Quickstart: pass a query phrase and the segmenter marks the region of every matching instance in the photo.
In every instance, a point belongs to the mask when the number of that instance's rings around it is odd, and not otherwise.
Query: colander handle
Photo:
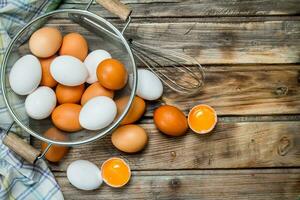
[[[8,147],[13,151],[23,158],[28,162],[32,164],[34,164],[37,159],[41,153],[36,149],[24,141],[14,133],[10,132],[11,133],[7,134],[3,140],[3,144],[4,144]]]
[[[130,15],[132,11],[128,6],[122,3],[118,0],[96,0],[96,2],[103,6],[105,8],[112,13],[118,16],[119,17],[124,21],[126,21]]]

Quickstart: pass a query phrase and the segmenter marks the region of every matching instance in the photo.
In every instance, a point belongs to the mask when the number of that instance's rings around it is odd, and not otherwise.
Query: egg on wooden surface
[[[31,52],[38,57],[43,58],[49,57],[53,55],[58,51],[61,46],[62,42],[62,36],[59,30],[55,28],[51,27],[43,27],[34,32],[31,36],[29,40],[29,47]]]
[[[56,105],[56,97],[54,92],[51,88],[44,86],[42,86],[38,88],[32,93],[26,97],[25,104],[26,113],[32,118],[38,120],[47,118],[52,112]]]
[[[78,59],[72,56],[64,55],[66,56],[59,56],[55,58],[52,62],[50,66],[50,70],[51,74],[56,81],[61,84],[68,86],[75,86],[83,84],[86,80],[88,76],[88,72],[84,64]]]
[[[101,86],[99,82],[95,82],[86,89],[83,94],[81,100],[81,105],[83,105],[89,100],[94,97],[101,96],[106,96],[112,98],[114,97],[114,91],[107,89],[102,86]]]
[[[56,88],[56,94],[57,100],[59,104],[68,103],[77,103],[80,101],[85,88],[84,84],[83,84],[76,86],[67,86],[60,84],[58,84]]]
[[[68,132],[73,132],[81,130],[83,128],[80,126],[79,119],[79,114],[82,107],[81,105],[69,103],[65,103],[67,104],[62,104],[56,107],[53,111],[51,116],[53,124],[59,129]]]
[[[67,55],[75,57],[82,61],[85,59],[88,53],[88,44],[84,37],[81,34],[77,33],[70,33],[66,35],[63,38],[62,44],[59,53],[61,55]]]
[[[41,80],[42,74],[41,63],[40,65],[39,59],[32,55],[25,55],[16,61],[11,70],[9,74],[9,82],[11,87],[14,92],[20,95],[27,95],[34,91],[39,85]]]
[[[114,90],[118,90],[123,88],[126,85],[128,77],[127,71],[124,65],[119,61],[115,59],[109,58],[111,59],[106,59],[101,62],[98,66],[96,71],[98,80],[101,85],[108,89]]]
[[[138,72],[138,77],[136,94],[142,98],[146,100],[154,100],[158,99],[162,96],[163,92],[163,85],[159,78],[152,72],[148,70],[143,69],[139,69]],[[133,77],[131,75],[129,83],[131,88],[132,88],[133,81]]]
[[[177,108],[173,106],[168,105],[164,105],[157,108],[154,112],[154,122],[157,128],[162,132],[167,135],[172,136],[180,136],[185,134],[188,128],[188,125],[187,120],[183,112],[181,111]]]
[[[92,190],[96,189],[100,187],[103,181],[101,176],[101,172],[99,168],[96,165],[89,161],[85,160],[78,160],[73,162],[68,166],[67,171],[67,177],[70,183],[77,188],[83,190]]]
[[[118,127],[112,134],[111,139],[112,142],[115,147],[120,150],[127,153],[135,153],[141,151],[146,145],[148,140],[148,136],[145,130],[139,126],[137,125],[129,124],[131,125],[126,125]]]
[[[130,108],[124,119],[122,120],[120,124],[122,125],[129,124],[133,123],[137,121],[142,117],[144,113],[146,108],[146,104],[144,100],[141,98],[137,96],[135,96],[132,103]],[[121,115],[123,112],[128,103],[129,99],[129,96],[126,96],[116,100],[115,102],[117,106],[118,115]]]
[[[94,83],[98,81],[97,78],[96,71],[98,66],[102,61],[106,59],[111,58],[111,56],[107,51],[99,49],[100,50],[95,50],[88,54],[89,55],[85,58],[84,63],[85,64],[87,68],[89,73],[89,77],[88,77],[86,82],[90,84]]]
[[[53,60],[58,56],[54,55],[48,58],[40,58],[39,60],[41,65],[42,71],[42,78],[40,84],[40,85],[44,86],[51,87],[51,88],[56,86],[57,85],[57,81],[53,78],[50,72],[50,65]]]
[[[51,147],[50,147],[45,155],[45,157],[48,161],[53,162],[59,162],[68,152],[70,147],[58,145],[51,145]],[[64,141],[67,139],[66,135],[55,127],[51,127],[53,128],[48,129],[43,135],[48,138],[53,140]],[[46,149],[48,145],[46,142],[42,142],[41,145],[41,150],[42,152]]]
[[[117,113],[117,110],[115,102],[110,98],[105,96],[98,96],[100,97],[95,97],[86,102],[82,108],[80,112],[79,118],[80,124],[83,128],[90,130],[99,130],[111,124],[115,118]]]

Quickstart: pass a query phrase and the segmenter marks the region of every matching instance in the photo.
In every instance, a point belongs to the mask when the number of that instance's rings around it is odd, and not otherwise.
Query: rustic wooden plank
[[[187,114],[192,107],[197,104],[202,103],[208,104],[214,107],[219,115],[255,115],[278,114],[295,114],[300,113],[300,93],[299,89],[300,65],[280,65],[276,66],[266,65],[249,65],[247,66],[206,66],[205,71],[206,75],[205,80],[205,85],[202,92],[197,95],[189,96],[182,96],[165,87],[165,91],[161,101],[148,104],[147,116],[152,116],[152,111],[160,105],[165,103],[177,106]],[[190,80],[184,73],[174,73],[169,74],[170,77],[176,78],[180,77],[183,79]]]
[[[180,200],[193,199],[231,199],[282,200],[294,200],[300,197],[300,169],[294,169],[292,170],[279,169],[275,170],[234,170],[208,171],[204,170],[188,171],[168,171],[134,172],[130,183],[125,187],[118,189],[111,188],[105,185],[94,191],[80,191],[71,186],[66,177],[65,173],[55,173],[58,182],[62,188],[63,193],[66,199],[153,199],[172,200],[176,199]]]
[[[138,42],[157,47],[162,47],[172,49],[179,52],[183,52],[195,58],[202,64],[229,64],[266,63],[270,64],[277,63],[300,63],[300,17],[276,18],[270,17],[266,19],[262,18],[233,18],[195,19],[195,18],[177,22],[156,20],[149,20],[142,22],[143,20],[133,21],[125,33],[127,38],[132,38]],[[59,20],[60,27],[67,32],[74,31],[78,31],[85,34],[94,49],[98,44],[99,38],[83,29],[67,20]],[[124,24],[115,24],[120,29]]]
[[[194,57],[202,64],[208,64],[243,63],[298,63],[300,60],[300,33],[300,25],[299,21],[276,21],[254,22],[235,22],[214,22],[200,23],[196,22],[178,23],[156,23],[132,24],[129,28],[128,35],[138,42],[158,47],[170,48],[187,54]]]
[[[215,1],[207,0],[168,0],[124,0],[123,2],[130,6],[133,10],[133,17],[199,17],[208,16],[240,16],[285,15],[295,15],[300,13],[299,1],[295,0],[278,0],[275,2],[272,0],[253,0],[249,1],[245,0],[213,0]],[[88,0],[81,1],[77,0],[67,0],[60,8],[73,8],[84,9],[88,1]],[[114,17],[103,9],[100,5],[93,4],[90,10],[106,17]]]
[[[89,144],[77,146],[73,148],[61,163],[50,165],[53,171],[65,171],[70,162],[79,159],[85,159],[90,160],[96,163],[101,163],[105,160],[113,156],[118,156],[127,160],[130,164],[133,170],[174,169],[233,168],[281,167],[300,167],[300,136],[299,132],[300,128],[300,122],[258,122],[226,123],[222,122],[218,123],[216,129],[209,135],[198,135],[190,131],[186,136],[175,138],[170,138],[160,133],[154,126],[152,119],[146,123],[144,122],[140,125],[145,128],[149,136],[149,143],[145,150],[137,154],[128,154],[122,153],[114,148],[111,143],[109,136]],[[40,142],[34,139],[34,145],[38,148]]]

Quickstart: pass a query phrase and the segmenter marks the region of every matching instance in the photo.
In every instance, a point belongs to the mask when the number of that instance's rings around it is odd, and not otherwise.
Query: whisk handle
[[[129,7],[118,0],[96,0],[96,2],[103,6],[105,8],[112,13],[118,16],[119,17],[124,21],[126,21],[131,13],[132,11]]]

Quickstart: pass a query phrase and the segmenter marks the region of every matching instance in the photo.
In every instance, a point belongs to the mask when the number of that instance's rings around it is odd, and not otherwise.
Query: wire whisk
[[[157,75],[160,80],[167,86],[171,89],[179,93],[184,94],[194,94],[199,92],[203,88],[205,76],[204,75],[204,71],[201,65],[197,61],[197,60],[187,55],[170,50],[166,49],[157,48],[139,43],[130,39],[129,43],[133,52],[134,56],[144,65],[150,70]]]

